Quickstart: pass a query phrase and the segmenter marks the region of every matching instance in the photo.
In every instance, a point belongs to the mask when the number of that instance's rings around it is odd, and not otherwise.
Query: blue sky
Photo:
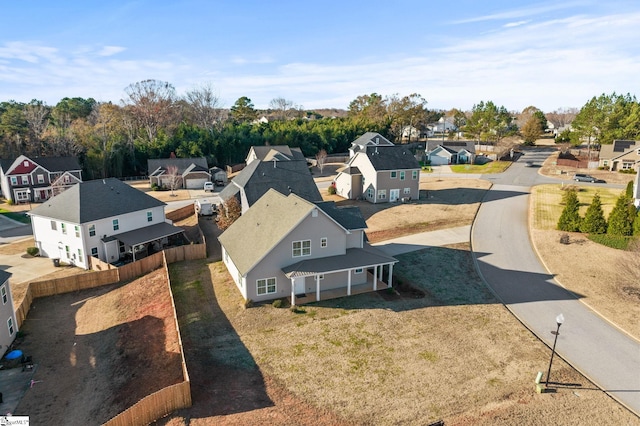
[[[452,3],[421,0],[368,1],[326,0],[321,2],[232,0],[44,1],[7,1],[0,3],[0,101],[13,100],[27,102],[35,98],[54,106],[63,97],[92,97],[99,101],[121,102],[125,86],[148,78],[171,82],[179,95],[198,86],[212,85],[224,106],[229,108],[241,96],[249,96],[257,108],[266,108],[272,98],[283,97],[307,109],[328,107],[345,108],[357,96],[375,92],[383,95],[420,93],[428,102],[428,109],[470,109],[476,103],[489,100],[516,112],[532,104],[546,112],[561,108],[583,106],[591,97],[606,93],[629,93],[640,96],[640,5],[635,1],[546,1],[458,0]]]

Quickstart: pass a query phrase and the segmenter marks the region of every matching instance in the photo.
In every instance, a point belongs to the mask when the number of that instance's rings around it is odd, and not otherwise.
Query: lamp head
[[[558,326],[562,325],[564,321],[564,317],[562,313],[556,317],[556,321],[558,325]]]

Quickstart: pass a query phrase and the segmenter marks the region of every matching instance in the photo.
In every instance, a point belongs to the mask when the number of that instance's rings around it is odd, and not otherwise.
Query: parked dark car
[[[597,179],[590,175],[584,174],[575,174],[574,176],[574,180],[577,182],[589,182],[593,183],[597,182]]]

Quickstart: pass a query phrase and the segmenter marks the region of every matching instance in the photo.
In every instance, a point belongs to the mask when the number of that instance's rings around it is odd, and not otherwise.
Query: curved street
[[[556,330],[555,317],[562,312],[565,318],[558,337],[556,352],[563,358],[609,394],[636,413],[640,415],[640,343],[612,325],[580,301],[581,296],[568,291],[559,285],[540,262],[530,242],[528,226],[529,214],[529,194],[531,186],[541,183],[558,182],[553,179],[538,175],[537,168],[526,168],[523,162],[516,162],[504,174],[487,176],[494,184],[484,199],[472,228],[471,237],[472,249],[477,267],[484,280],[496,295],[518,319],[551,348],[554,336],[551,332]],[[537,156],[536,164],[540,164],[549,154],[548,150],[526,153],[526,159],[530,160]],[[541,365],[540,370],[546,375],[547,365]],[[566,261],[580,263],[579,258]],[[549,380],[553,383],[553,368]],[[537,372],[532,372],[532,382]]]

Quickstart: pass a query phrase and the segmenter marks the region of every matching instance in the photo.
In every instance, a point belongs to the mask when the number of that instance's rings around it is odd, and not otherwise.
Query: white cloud
[[[125,47],[117,46],[104,46],[97,54],[100,56],[111,56],[124,51],[127,49]]]
[[[506,28],[516,27],[518,26],[526,24],[532,21],[528,20],[520,20],[522,21],[512,22],[508,23],[503,26]]]

